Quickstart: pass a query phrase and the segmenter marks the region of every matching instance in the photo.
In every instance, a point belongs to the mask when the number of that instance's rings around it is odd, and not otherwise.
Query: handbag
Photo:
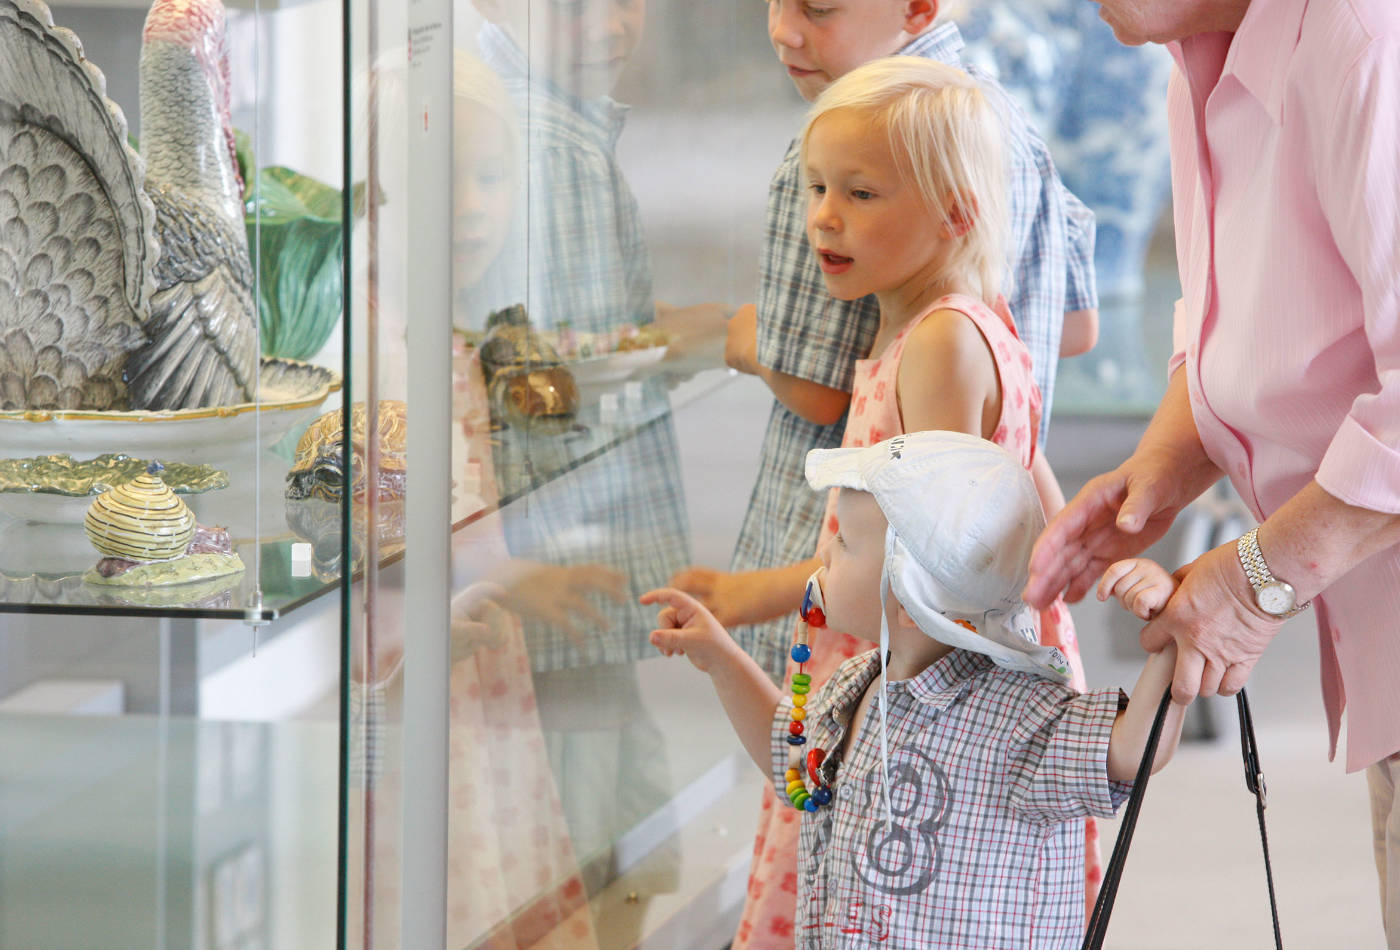
[[[1115,844],[1082,946],[1083,950],[1101,950],[1114,901],[1151,771],[1172,692],[1168,686],[1159,705],[1122,819]],[[1272,918],[1273,930],[1276,950],[1282,950],[1282,944],[1264,814],[1267,803],[1267,792],[1260,762],[1246,690],[1241,689],[1236,697],[1246,787],[1255,798]]]

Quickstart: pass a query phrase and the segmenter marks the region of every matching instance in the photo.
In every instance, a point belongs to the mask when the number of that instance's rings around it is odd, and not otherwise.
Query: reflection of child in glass
[[[815,489],[838,487],[841,531],[822,551],[822,568],[814,576],[828,622],[882,645],[845,662],[827,684],[803,697],[785,697],[699,602],[674,588],[648,592],[642,601],[662,605],[651,641],[666,655],[682,653],[709,676],[743,744],[787,802],[793,776],[815,788],[805,761],[809,750],[825,750],[819,780],[831,790],[830,804],[801,811],[796,920],[786,945],[972,948],[1078,946],[1083,930],[1083,815],[1111,816],[1130,791],[1158,705],[1172,678],[1174,652],[1150,655],[1129,702],[1114,688],[1082,693],[1068,687],[1064,655],[1036,640],[1037,613],[1019,600],[1031,549],[1045,522],[1030,475],[1016,458],[990,442],[963,433],[919,431],[868,447],[812,451],[806,477]],[[1171,705],[1153,768],[1161,768],[1176,749],[1185,706]],[[789,744],[800,720],[802,745]]]
[[[458,577],[452,604],[450,667],[447,939],[449,946],[474,945],[488,934],[505,935],[511,946],[531,946],[542,933],[554,933],[554,946],[596,950],[597,939],[564,810],[548,758],[521,622],[567,606],[571,592],[605,571],[601,568],[562,568],[509,558],[488,521],[474,534],[472,554],[459,557],[473,577]],[[359,935],[362,915],[350,915],[351,945],[392,944],[401,908],[395,882],[401,858],[401,836],[384,829],[383,816],[398,814],[406,795],[401,783],[401,731],[395,728],[403,702],[403,589],[381,577],[362,641],[357,633],[351,657],[352,774],[374,790],[374,796],[353,796],[350,805],[352,867],[363,862],[366,847],[379,873],[373,882],[357,879],[351,900],[370,903],[377,932]],[[522,162],[515,111],[498,76],[478,60],[459,51],[453,62],[454,142],[453,281],[458,288],[473,284],[500,253],[517,195],[515,170]],[[402,48],[385,51],[364,83],[375,85],[377,111],[356,110],[378,144],[376,175],[383,187],[376,292],[380,395],[404,396],[408,369],[405,347],[408,222],[403,196],[408,190],[402,143],[407,137],[407,59]],[[478,365],[465,359],[456,380],[457,412],[467,443],[453,443],[453,471],[459,480],[469,463],[490,473],[490,430]],[[495,502],[489,476],[480,487],[483,502]],[[537,592],[543,586],[554,592],[547,607]],[[368,253],[355,256],[368,267]],[[353,285],[367,287],[367,274]]]
[[[479,305],[490,311],[528,299],[532,321],[546,328],[566,321],[574,330],[602,333],[624,324],[656,324],[671,336],[668,358],[704,334],[722,334],[727,308],[715,303],[675,307],[654,300],[649,257],[635,199],[618,165],[615,149],[628,110],[609,96],[640,40],[645,23],[646,0],[472,0],[488,23],[478,38],[483,56],[506,82],[529,133],[528,235],[522,221],[516,224],[515,246],[477,294]]]
[[[598,571],[595,589],[556,587],[548,575],[533,585],[535,616],[522,618],[542,724],[575,848],[591,859],[603,859],[623,832],[662,806],[670,793],[661,730],[642,702],[635,661],[651,653],[646,637],[651,617],[636,604],[636,595],[663,582],[689,559],[689,532],[667,384],[652,376],[628,402],[632,418],[653,420],[599,455],[592,439],[542,437],[519,427],[506,431],[491,452],[501,493],[525,496],[502,509],[501,520],[512,559],[571,569],[566,576],[586,580],[585,567]],[[659,319],[650,262],[637,203],[615,153],[628,111],[609,95],[641,36],[646,0],[472,0],[487,21],[477,36],[482,57],[500,76],[516,107],[526,142],[521,195],[502,254],[459,302],[473,329],[492,311],[524,302],[532,323],[541,330],[565,329],[609,339]]]
[[[645,0],[473,0],[486,21],[478,37],[484,59],[504,83],[522,124],[523,143],[509,172],[523,178],[503,250],[489,266],[458,283],[456,320],[477,329],[490,311],[525,302],[535,327],[605,335],[655,321],[656,311],[650,265],[637,203],[618,164],[615,147],[627,110],[608,96],[639,40],[644,23]],[[632,595],[665,579],[686,557],[688,534],[671,425],[663,422],[648,428],[602,458],[540,488],[537,482],[577,467],[572,440],[505,436],[491,454],[502,493],[531,492],[529,504],[509,508],[502,517],[513,557],[568,569],[576,584],[535,583],[535,622],[526,624],[536,673],[629,662],[646,649],[641,633],[644,620],[625,591],[630,578]],[[643,384],[644,411],[660,414],[668,399],[659,380]],[[458,248],[469,252],[469,222],[459,219]],[[595,589],[587,589],[584,567],[597,571]],[[547,609],[555,597],[563,610]]]

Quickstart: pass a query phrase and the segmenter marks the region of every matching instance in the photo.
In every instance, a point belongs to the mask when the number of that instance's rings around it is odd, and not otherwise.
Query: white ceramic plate
[[[15,458],[63,453],[86,458],[106,453],[124,453],[141,458],[210,464],[224,468],[253,457],[255,444],[273,445],[297,424],[311,418],[341,383],[339,375],[325,367],[279,358],[262,359],[261,402],[209,408],[163,411],[80,411],[74,410],[0,411],[0,456]]]

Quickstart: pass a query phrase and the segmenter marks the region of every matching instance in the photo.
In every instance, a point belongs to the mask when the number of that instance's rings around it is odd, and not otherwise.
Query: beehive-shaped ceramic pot
[[[195,519],[189,508],[159,477],[160,466],[154,463],[146,473],[125,484],[98,495],[88,509],[85,519],[85,530],[93,545],[105,556],[134,561],[156,561],[173,559],[184,553],[194,533]]]

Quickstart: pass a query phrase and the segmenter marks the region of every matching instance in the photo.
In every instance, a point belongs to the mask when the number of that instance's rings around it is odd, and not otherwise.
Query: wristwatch
[[[1282,619],[1295,615],[1308,607],[1310,602],[1298,604],[1295,590],[1290,584],[1275,577],[1266,564],[1257,540],[1258,526],[1240,536],[1237,542],[1237,553],[1254,592],[1255,602],[1259,609],[1268,615]]]

